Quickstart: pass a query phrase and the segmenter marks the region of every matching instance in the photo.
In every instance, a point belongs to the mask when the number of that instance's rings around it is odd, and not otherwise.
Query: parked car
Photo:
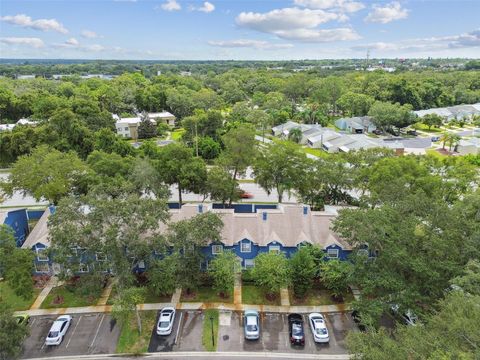
[[[412,326],[416,326],[418,323],[418,318],[414,312],[410,309],[408,309],[404,312],[400,312],[399,309],[399,305],[397,304],[392,304],[391,307],[392,313],[398,317],[407,325]]]
[[[162,336],[166,336],[171,334],[173,329],[173,327],[176,311],[173,307],[166,307],[161,310],[158,321],[157,326],[157,335]]]
[[[311,313],[309,316],[309,322],[314,339],[315,343],[329,343],[329,335],[325,319],[322,314],[318,313]]]
[[[18,324],[20,324],[26,326],[29,322],[30,316],[27,314],[20,314],[15,316],[16,320],[17,319]]]
[[[298,345],[303,346],[305,345],[305,341],[304,324],[302,315],[294,313],[288,315],[289,328],[290,342],[293,345]]]
[[[360,331],[365,332],[366,330],[366,326],[362,323],[362,319],[360,314],[358,310],[353,310],[351,315],[353,320],[357,325],[357,326]]]
[[[259,314],[258,312],[253,310],[248,310],[250,311],[245,311],[244,316],[244,331],[245,339],[250,340],[255,340],[259,339],[260,335],[260,331]]]
[[[374,133],[372,134],[378,135],[382,135],[383,133],[380,129],[376,129],[372,131]]]
[[[431,141],[434,142],[436,142],[440,140],[440,137],[438,136],[433,136],[432,138],[431,136]]]
[[[250,193],[243,190],[240,190],[240,197],[243,199],[249,199],[254,197],[254,195]]]
[[[53,346],[60,345],[70,326],[73,318],[69,315],[62,315],[56,319],[52,325],[48,334],[45,341],[45,345],[49,346]]]
[[[407,133],[407,135],[417,136],[417,131],[415,130],[408,130]]]

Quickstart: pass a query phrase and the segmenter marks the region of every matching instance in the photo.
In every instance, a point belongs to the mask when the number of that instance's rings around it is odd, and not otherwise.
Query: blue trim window
[[[269,252],[278,253],[282,252],[281,251],[280,245],[270,245],[269,248]]]
[[[79,264],[78,272],[83,273],[89,272],[89,265],[85,263],[81,262]]]
[[[218,245],[212,245],[212,254],[215,255],[219,254],[223,252],[223,247],[224,246],[216,244]]]
[[[240,252],[243,253],[250,253],[252,250],[252,246],[251,248],[252,243],[249,241],[242,241],[240,244]]]
[[[35,262],[35,271],[38,273],[48,273],[50,272],[50,268],[48,263],[46,262],[41,262],[39,263]]]
[[[36,251],[36,255],[37,261],[49,261],[49,259],[48,255],[46,251],[46,249],[41,248],[37,248]]]
[[[254,266],[254,259],[246,259],[245,258],[244,263],[245,268],[253,268]]]
[[[339,249],[331,248],[332,249],[327,249],[327,257],[331,259],[338,259],[339,257]]]

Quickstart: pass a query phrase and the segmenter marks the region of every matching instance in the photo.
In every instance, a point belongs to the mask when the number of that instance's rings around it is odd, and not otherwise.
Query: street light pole
[[[214,335],[213,320],[213,316],[210,316],[211,328],[211,332],[212,344],[213,348],[215,346]]]

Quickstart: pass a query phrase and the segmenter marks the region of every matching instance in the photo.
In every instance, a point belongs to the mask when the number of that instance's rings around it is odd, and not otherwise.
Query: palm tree
[[[298,144],[301,141],[302,137],[302,132],[300,128],[294,128],[289,131],[288,139]]]
[[[450,133],[446,132],[445,133],[444,132],[440,138],[441,143],[442,141],[442,149],[445,150],[445,146],[448,141],[449,141]]]
[[[449,138],[448,140],[449,146],[449,150],[451,153],[452,147],[456,146],[461,139],[461,137],[459,135],[452,133]]]

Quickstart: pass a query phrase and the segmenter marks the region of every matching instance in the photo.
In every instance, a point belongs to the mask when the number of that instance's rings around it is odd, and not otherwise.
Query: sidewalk
[[[106,288],[103,291],[97,303],[97,305],[106,305],[107,303],[113,288],[114,284],[115,281],[111,280],[113,281],[110,281]]]
[[[293,306],[271,305],[255,305],[243,304],[221,303],[178,303],[176,306],[177,310],[197,310],[212,309],[238,311],[251,310],[256,310],[260,312],[266,312],[289,313],[291,312],[302,313],[321,312],[319,313],[342,312],[351,310],[349,304],[326,305],[316,306]],[[31,316],[48,315],[73,314],[94,313],[106,313],[111,312],[112,305],[97,305],[95,306],[48,309],[32,309],[24,311],[16,311],[15,314],[27,314]],[[171,306],[171,303],[151,303],[147,304],[141,304],[137,305],[139,310],[159,310],[167,306]]]
[[[34,310],[39,309],[42,303],[48,295],[53,288],[60,285],[58,282],[58,279],[54,276],[52,276],[49,280],[46,285],[37,297],[33,304],[31,305],[30,310]]]

